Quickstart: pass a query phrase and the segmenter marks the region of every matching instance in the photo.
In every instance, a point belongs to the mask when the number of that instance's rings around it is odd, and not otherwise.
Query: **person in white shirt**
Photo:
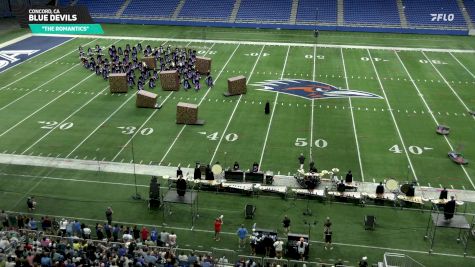
[[[170,247],[176,247],[176,244],[177,236],[174,232],[170,232],[172,233],[168,236],[168,243]]]
[[[275,249],[276,254],[276,258],[282,258],[283,246],[284,242],[281,240],[276,240],[273,245]]]
[[[299,241],[297,243],[297,249],[300,256],[300,260],[305,260],[305,252],[308,245],[308,244],[302,236]]]

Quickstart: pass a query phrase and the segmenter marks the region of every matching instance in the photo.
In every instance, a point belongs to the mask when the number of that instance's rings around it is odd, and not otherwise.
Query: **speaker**
[[[371,215],[366,215],[364,219],[364,226],[365,230],[374,230],[375,228],[376,220],[375,216]]]
[[[245,217],[246,219],[250,219],[254,218],[254,214],[256,210],[256,207],[255,206],[250,204],[246,204],[245,209]]]
[[[150,182],[149,194],[149,198],[151,199],[159,199],[160,191],[160,185],[157,180],[157,177],[154,176],[154,178],[153,176]]]

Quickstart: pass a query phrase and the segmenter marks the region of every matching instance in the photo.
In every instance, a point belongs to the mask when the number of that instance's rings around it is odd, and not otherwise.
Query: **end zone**
[[[0,74],[7,70],[30,59],[40,55],[61,45],[75,38],[71,37],[32,36],[26,38],[4,47],[0,48]]]

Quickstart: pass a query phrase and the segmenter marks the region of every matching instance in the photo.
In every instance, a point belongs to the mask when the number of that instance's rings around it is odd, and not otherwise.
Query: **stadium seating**
[[[242,0],[237,16],[236,21],[265,21],[284,22],[288,22],[292,6],[292,0],[262,0],[258,1],[250,0]]]
[[[323,0],[319,1],[311,0],[299,0],[297,15],[296,19],[298,23],[304,23],[306,22],[315,23],[315,18],[317,18],[318,23],[322,23],[337,24],[337,1],[333,0]]]
[[[218,1],[200,0],[187,0],[184,5],[179,15],[179,18],[193,18],[208,19],[227,20],[231,13],[235,0],[222,0]]]
[[[165,17],[171,17],[177,6],[180,0],[176,0],[162,1],[158,2],[146,0],[132,0],[124,11],[123,14],[124,17],[131,17],[135,16],[142,17],[142,16],[149,17],[158,17],[156,18]]]
[[[115,16],[116,13],[124,2],[126,0],[78,0],[76,5],[83,5],[87,6],[92,17],[100,17],[104,16],[106,17]]]
[[[403,0],[403,3],[408,23],[412,26],[427,27],[454,27],[467,28],[464,18],[459,8],[456,0],[429,0],[425,1],[417,0]],[[436,15],[442,15],[439,17]]]
[[[465,0],[464,3],[467,11],[471,18],[471,20],[474,24],[475,22],[475,0]]]
[[[317,19],[318,25],[337,26],[338,17],[338,0],[299,0],[295,15],[295,23],[290,21],[293,0],[241,0],[235,20],[233,10],[237,0],[208,1],[204,0],[187,0],[183,1],[177,0],[164,1],[132,0],[128,2],[124,0],[73,0],[79,5],[87,5],[93,18],[106,17],[115,17],[119,10],[126,9],[120,14],[120,18],[133,19],[154,19],[205,22],[210,21],[223,22],[267,24],[312,25]],[[458,30],[466,30],[468,27],[456,0],[401,0],[408,27],[413,29]],[[364,26],[386,28],[402,28],[398,8],[397,0],[342,0],[342,8],[343,23],[338,26],[360,27]],[[467,11],[475,23],[475,0],[464,0]],[[72,0],[59,0],[59,5],[69,5]],[[125,7],[123,3],[128,3]]]
[[[353,0],[344,0],[344,17],[345,23],[350,24],[361,24],[366,25],[370,24],[389,25],[394,25],[399,26],[400,22],[398,10],[396,1],[380,0],[367,0],[363,1]]]

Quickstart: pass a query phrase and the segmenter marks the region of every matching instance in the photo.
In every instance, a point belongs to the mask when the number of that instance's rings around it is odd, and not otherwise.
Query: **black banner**
[[[11,8],[13,12],[17,18],[21,27],[27,29],[29,24],[89,24],[93,23],[93,21],[86,6],[74,6],[62,7],[40,6],[16,5]]]

